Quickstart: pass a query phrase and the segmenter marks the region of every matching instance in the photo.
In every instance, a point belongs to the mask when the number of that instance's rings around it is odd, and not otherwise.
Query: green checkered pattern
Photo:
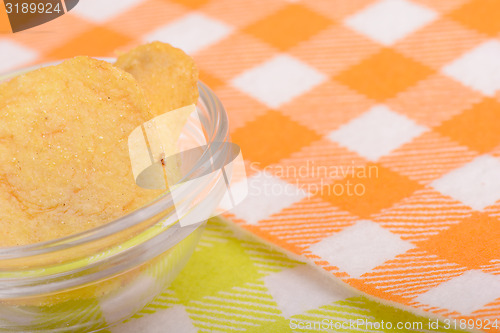
[[[302,313],[287,317],[282,312],[282,301],[274,298],[270,290],[266,287],[265,280],[270,275],[293,269],[306,264],[296,261],[241,232],[228,227],[225,222],[218,219],[211,219],[194,254],[186,266],[169,288],[130,320],[110,329],[106,333],[165,332],[309,332],[312,329],[291,329],[295,325],[314,325],[311,323],[326,321],[333,330],[325,329],[323,331],[333,331],[343,322],[363,320],[373,323],[373,328],[367,325],[360,329],[353,328],[340,330],[344,332],[459,332],[444,327],[442,322],[439,329],[429,329],[429,318],[422,317],[381,304],[353,292],[345,291],[341,300],[310,309]],[[410,323],[417,329],[396,329],[397,322]],[[376,329],[375,323],[391,322],[393,328]],[[320,273],[314,268],[306,266],[312,278]],[[418,329],[417,323],[422,323],[423,330]],[[315,331],[322,331],[321,327]]]

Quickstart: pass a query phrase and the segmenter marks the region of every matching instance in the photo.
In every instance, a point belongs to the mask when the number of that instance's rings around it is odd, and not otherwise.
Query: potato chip
[[[159,195],[159,191],[141,189],[135,183],[132,175],[128,151],[127,138],[132,130],[153,117],[148,101],[138,83],[131,75],[108,63],[84,57],[78,57],[56,66],[46,67],[20,76],[0,85],[0,208],[2,212],[0,223],[0,246],[23,245],[58,238],[96,227],[120,217]]]
[[[166,113],[172,111],[168,116],[169,122],[163,122],[161,127],[156,130],[161,133],[162,139],[152,150],[161,146],[164,156],[172,156],[179,153],[177,142],[183,127],[190,114],[180,109],[197,103],[199,95],[197,83],[198,79],[198,71],[192,58],[181,50],[165,43],[154,42],[139,46],[127,53],[123,54],[117,59],[116,66],[132,74],[143,88],[151,106],[151,111],[155,117],[160,117]],[[164,166],[166,177],[171,181],[180,179],[180,161],[168,157]]]
[[[159,42],[153,42],[153,43],[142,45],[118,57],[115,65],[120,68],[132,74],[143,88],[147,97],[150,101],[152,113],[157,116],[169,111],[193,104],[197,104],[199,94],[197,86],[198,76],[198,71],[192,58],[179,49],[167,44]]]

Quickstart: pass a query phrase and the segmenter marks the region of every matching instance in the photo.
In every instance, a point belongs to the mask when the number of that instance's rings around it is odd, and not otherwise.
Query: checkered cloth
[[[361,292],[407,307],[454,319],[494,320],[500,318],[500,96],[500,19],[500,2],[491,0],[307,0],[292,2],[281,0],[105,0],[84,0],[69,14],[35,29],[0,38],[0,70],[79,55],[111,56],[134,45],[153,40],[168,41],[192,54],[201,70],[201,79],[214,89],[229,112],[233,141],[239,144],[248,163],[250,197],[229,216],[233,221],[277,246],[309,260]]]
[[[446,323],[408,313],[376,302],[334,283],[318,270],[291,259],[282,253],[271,249],[259,240],[227,227],[227,223],[217,219],[212,219],[204,232],[197,249],[184,269],[170,287],[131,319],[102,333],[154,333],[237,332],[256,333],[267,332],[278,333],[322,331],[336,332],[401,333],[431,332],[436,333],[463,333],[463,331],[448,329]],[[309,325],[315,329],[300,329],[299,325],[305,328]]]

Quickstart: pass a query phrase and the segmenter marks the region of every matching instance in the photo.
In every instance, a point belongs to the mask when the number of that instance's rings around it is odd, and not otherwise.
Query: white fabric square
[[[415,247],[414,245],[408,242],[404,241],[398,236],[383,228],[374,222],[367,220],[360,220],[354,225],[345,229],[340,232],[322,240],[308,248],[312,253],[319,256],[348,274],[353,278],[358,278],[378,266],[389,260],[394,258],[398,255],[402,254]]]
[[[334,302],[346,299],[355,296],[345,288],[333,282],[314,271],[312,268],[306,265],[302,265],[294,268],[284,270],[280,272],[271,274],[263,278],[265,285],[285,317],[288,318],[295,315],[302,314],[310,310],[316,309],[322,306],[328,305]]]
[[[465,165],[446,174],[442,177],[434,181],[431,185],[440,192],[462,202],[476,210],[483,210],[485,207],[493,204],[500,199],[500,160],[489,155],[482,155]]]
[[[376,41],[385,45],[390,45],[434,20],[438,15],[430,9],[405,0],[384,0],[376,3],[347,18],[345,24],[351,28],[371,38]]]
[[[500,88],[500,42],[496,40],[490,40],[480,45],[444,67],[442,70],[445,74],[457,80],[463,84],[476,90],[488,96],[493,96]]]
[[[192,54],[218,42],[230,34],[234,29],[227,24],[199,13],[192,13],[182,17],[177,20],[159,28],[146,36],[144,40],[149,42],[156,41],[166,42],[185,51],[187,54]]]
[[[475,311],[480,309],[489,303],[495,301],[500,295],[500,277],[482,272],[478,270],[470,270],[461,275],[443,283],[416,297],[415,300],[421,303],[431,306],[458,312],[463,315],[468,315]]]
[[[79,2],[70,13],[75,14],[93,22],[102,23],[145,1],[143,0],[108,0],[104,1],[100,0],[85,0]]]
[[[332,140],[370,160],[375,161],[418,136],[427,130],[427,128],[419,125],[408,118],[404,116],[392,111],[384,105],[378,105],[371,108],[370,110],[330,133],[328,137]]]
[[[308,91],[325,80],[327,78],[315,69],[291,56],[282,54],[275,57],[243,73],[235,78],[232,82],[234,86],[272,108],[276,108],[298,96]]]
[[[131,332],[163,333],[167,332],[184,333],[194,333],[198,332],[184,307],[181,305],[177,305],[165,310],[159,310],[152,314],[131,320],[116,326],[110,328],[111,332],[116,333]]]
[[[245,220],[248,224],[256,224],[261,220],[268,218],[272,215],[279,212],[283,209],[305,198],[308,194],[295,186],[264,172],[260,172],[247,179],[248,191],[248,195],[242,202],[230,211],[238,217]],[[238,191],[238,184],[234,184],[235,191]]]
[[[4,39],[5,40],[0,40],[0,74],[3,74],[7,72],[20,67],[29,63],[33,61],[37,58],[37,54],[34,50],[27,48],[12,41]]]

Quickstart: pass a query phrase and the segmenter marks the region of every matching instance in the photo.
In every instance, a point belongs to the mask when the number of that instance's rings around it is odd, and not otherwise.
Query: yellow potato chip
[[[157,116],[169,111],[193,104],[197,104],[199,94],[197,89],[198,71],[192,58],[179,49],[167,44],[159,42],[152,43],[139,46],[129,52],[118,57],[115,65],[120,68],[132,74],[143,88],[147,97],[150,101],[152,113]]]
[[[0,246],[23,245],[58,238],[93,228],[113,220],[141,206],[161,193],[154,190],[146,190],[137,186],[132,175],[128,151],[127,138],[132,130],[153,117],[148,101],[138,83],[131,75],[108,63],[84,57],[78,57],[58,65],[44,68],[22,75],[0,85],[0,208],[2,215],[0,222]]]
[[[177,142],[183,127],[190,113],[180,109],[197,103],[199,95],[197,83],[198,79],[198,71],[192,58],[181,50],[165,43],[155,42],[148,44],[142,45],[118,57],[115,65],[132,74],[143,88],[151,106],[151,111],[155,117],[160,117],[166,113],[172,111],[168,116],[168,122],[162,122],[161,128],[149,131],[161,133],[161,141],[153,140],[149,136],[149,143],[153,145],[157,141],[155,147],[150,147],[153,152],[161,147],[162,155],[172,156],[178,153]],[[180,178],[180,161],[174,158],[167,158],[164,166],[166,177],[171,184]],[[158,156],[153,156],[155,161],[159,160]]]

